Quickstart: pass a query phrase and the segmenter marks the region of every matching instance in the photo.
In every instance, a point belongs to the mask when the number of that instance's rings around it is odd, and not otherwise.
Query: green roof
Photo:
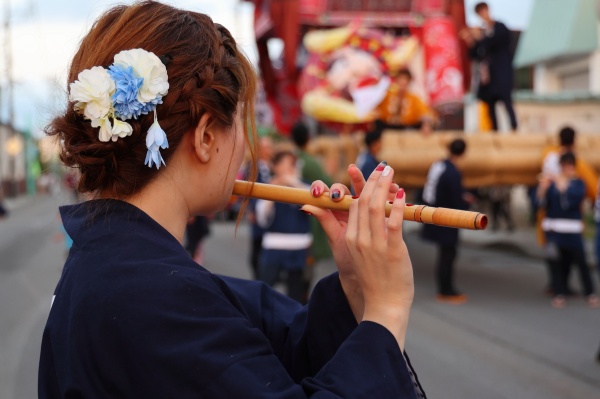
[[[517,49],[514,63],[517,68],[570,55],[583,54],[591,52],[598,48],[598,21],[595,0],[536,0],[531,15],[528,28],[521,36]]]

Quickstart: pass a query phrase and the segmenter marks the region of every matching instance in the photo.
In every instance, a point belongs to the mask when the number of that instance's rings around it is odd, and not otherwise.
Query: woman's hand
[[[371,175],[362,192],[358,201],[352,204],[350,209],[345,238],[348,250],[355,266],[355,274],[364,299],[364,309],[363,320],[376,322],[388,328],[397,339],[399,345],[403,350],[410,311],[414,295],[414,286],[412,266],[408,252],[402,236],[402,226],[405,203],[404,190],[400,189],[394,199],[389,220],[385,216],[385,208],[394,172],[391,167],[387,166],[383,171],[376,171]]]
[[[329,244],[332,250],[335,262],[338,269],[342,286],[354,314],[358,322],[362,321],[364,313],[364,302],[360,285],[356,277],[354,261],[349,251],[345,240],[349,214],[348,212],[326,210],[306,204],[302,209],[314,215],[323,227],[328,237]],[[333,184],[330,188],[321,181],[315,181],[310,188],[312,195],[316,197],[327,195],[335,201],[341,201],[345,195],[351,195],[350,190],[342,184]],[[360,195],[366,183],[360,170],[354,165],[349,165],[348,172],[356,194]],[[389,187],[389,199],[393,199],[400,188],[394,184]],[[372,179],[381,174],[386,164],[382,162],[378,167],[377,173],[373,172]]]

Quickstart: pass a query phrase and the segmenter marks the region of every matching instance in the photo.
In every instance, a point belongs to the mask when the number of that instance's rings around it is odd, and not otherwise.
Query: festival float
[[[464,0],[289,0],[284,2],[269,0],[251,0],[255,5],[255,35],[259,58],[258,64],[266,95],[266,100],[273,111],[276,130],[285,135],[303,112],[337,132],[359,130],[377,115],[377,111],[395,89],[395,74],[402,68],[409,68],[415,78],[411,87],[439,116],[439,123],[446,128],[462,128],[462,105],[465,79],[468,75],[466,52],[458,39],[457,32],[465,26]],[[283,50],[279,59],[271,60],[268,41],[275,38],[283,40]]]
[[[466,26],[464,0],[247,0],[255,3],[255,35],[259,58],[258,63],[264,89],[264,102],[272,112],[275,130],[286,136],[292,126],[304,114],[317,122],[318,131],[334,132],[312,141],[309,150],[325,159],[325,165],[338,165],[338,170],[332,171],[337,181],[346,181],[345,166],[355,161],[361,137],[344,133],[366,131],[370,122],[384,114],[395,89],[398,71],[408,67],[414,78],[410,87],[434,112],[437,120],[436,133],[427,137],[415,132],[385,132],[383,149],[379,156],[396,169],[398,182],[407,187],[419,187],[423,185],[430,164],[446,155],[446,143],[464,131],[463,100],[470,78],[469,61],[465,45],[456,34]],[[474,134],[465,136],[469,150],[459,166],[463,173],[465,186],[470,187],[510,184],[536,184],[544,149],[555,140],[544,134],[522,136]],[[600,172],[600,156],[588,150],[596,144],[596,137],[581,137],[581,156]],[[279,59],[271,60],[268,43],[273,37],[283,41],[283,50]]]

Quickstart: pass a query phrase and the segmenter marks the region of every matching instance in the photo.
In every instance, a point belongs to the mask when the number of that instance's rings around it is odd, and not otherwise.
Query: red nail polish
[[[414,206],[414,204],[410,203],[406,203],[405,206]]]
[[[403,198],[405,193],[403,188],[400,188],[398,192],[396,194],[396,198],[401,199]]]
[[[352,196],[352,199],[357,199],[360,197],[358,196]]]
[[[385,165],[382,163],[381,163],[376,167],[375,171],[383,171],[386,165]]]
[[[318,196],[320,191],[318,187],[315,187],[313,190],[312,194],[314,194],[312,195],[316,197]]]

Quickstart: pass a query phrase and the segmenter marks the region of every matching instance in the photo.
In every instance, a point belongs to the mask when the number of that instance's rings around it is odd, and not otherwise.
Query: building
[[[4,124],[0,124],[0,183],[5,196],[16,196],[26,191],[26,157],[25,144],[22,134],[16,131],[11,127]]]
[[[514,63],[515,68],[532,68],[533,89],[529,91],[516,91],[515,97],[520,125],[520,130],[536,132],[555,132],[566,123],[583,132],[600,132],[600,0],[537,0],[534,5],[527,31],[523,32],[517,48]]]

